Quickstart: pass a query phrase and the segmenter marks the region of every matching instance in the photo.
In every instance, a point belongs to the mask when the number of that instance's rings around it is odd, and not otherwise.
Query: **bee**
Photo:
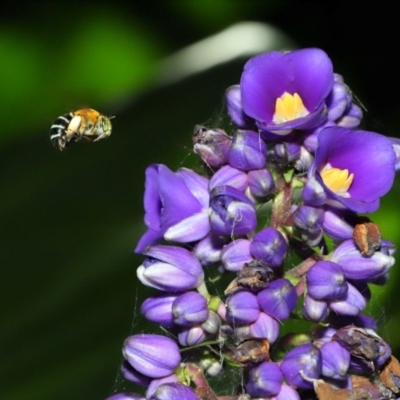
[[[83,138],[94,142],[110,136],[112,128],[110,118],[103,115],[93,109],[86,108],[65,114],[57,118],[51,127],[50,132],[50,139],[52,143],[57,149],[61,151],[67,147],[70,143],[79,141]]]

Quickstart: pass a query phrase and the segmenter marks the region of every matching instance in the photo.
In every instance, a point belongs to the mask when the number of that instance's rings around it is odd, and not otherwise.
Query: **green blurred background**
[[[400,123],[400,81],[397,37],[398,16],[393,10],[359,2],[338,2],[330,5],[323,2],[189,0],[135,2],[107,1],[7,3],[0,8],[0,170],[2,188],[0,215],[0,319],[0,398],[18,400],[102,399],[127,386],[118,376],[123,340],[131,333],[145,331],[137,316],[144,289],[137,286],[136,269],[142,259],[131,252],[144,229],[142,203],[145,166],[154,162],[166,163],[173,169],[194,164],[197,160],[190,154],[191,136],[195,123],[215,125],[223,119],[223,94],[227,86],[238,83],[244,62],[252,53],[285,47],[321,47],[331,56],[335,67],[368,109],[365,128],[396,137]],[[58,115],[89,105],[108,115],[115,115],[112,138],[94,144],[80,143],[61,153],[51,146],[47,132]],[[375,288],[369,313],[379,320],[381,334],[392,346],[395,354],[400,355],[400,312],[396,286],[399,282],[398,266],[393,266],[389,286]],[[208,41],[197,47],[189,47],[243,21],[259,22],[267,25],[245,25],[265,33],[264,44],[241,34],[249,53],[245,56],[236,39],[229,39],[231,53],[224,59],[220,53],[228,46]],[[385,238],[400,244],[399,177],[390,195],[383,199],[381,209],[373,218],[381,227]]]

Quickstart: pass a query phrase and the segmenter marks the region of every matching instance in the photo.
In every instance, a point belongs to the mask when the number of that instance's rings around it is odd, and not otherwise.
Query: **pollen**
[[[347,194],[348,190],[352,183],[354,178],[354,174],[349,174],[349,171],[347,169],[329,168],[321,172],[321,176],[325,185],[333,192],[339,195]]]
[[[309,115],[309,111],[306,109],[300,96],[296,92],[292,95],[286,92],[276,100],[275,111],[273,118],[273,122],[277,124],[283,123],[289,121]]]

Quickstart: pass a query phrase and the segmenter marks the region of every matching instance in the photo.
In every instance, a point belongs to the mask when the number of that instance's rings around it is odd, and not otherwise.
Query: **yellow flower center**
[[[292,95],[286,92],[280,97],[276,100],[275,113],[273,117],[273,123],[279,124],[309,115],[309,111],[306,109],[300,96],[296,92]]]
[[[325,185],[333,192],[339,195],[346,195],[352,183],[354,178],[354,174],[349,174],[349,171],[347,169],[341,170],[342,169],[328,167],[320,173]]]

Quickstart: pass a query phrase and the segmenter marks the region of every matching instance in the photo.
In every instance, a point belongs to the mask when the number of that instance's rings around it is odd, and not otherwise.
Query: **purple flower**
[[[227,311],[226,318],[230,323],[235,324],[247,324],[255,322],[259,318],[260,312],[260,308],[258,303],[257,298],[254,294],[250,292],[245,290],[241,290],[236,292],[228,297],[226,305]]]
[[[182,328],[178,334],[178,339],[180,344],[185,347],[188,346],[193,346],[203,342],[206,338],[206,333],[202,327],[201,325],[195,325],[188,328]]]
[[[254,258],[271,267],[279,267],[282,263],[286,254],[287,248],[287,243],[284,237],[278,230],[269,227],[262,230],[255,235],[251,244],[250,249],[250,253]]]
[[[279,331],[280,329],[279,324],[276,319],[261,311],[258,319],[253,323],[249,325],[249,333],[250,337],[255,338],[262,338],[267,339],[270,344],[274,343],[277,339],[279,335]]]
[[[162,326],[167,327],[173,327],[173,322],[172,305],[179,295],[180,294],[172,294],[168,293],[155,296],[151,296],[144,301],[141,306],[141,312],[148,320],[156,323]]]
[[[200,262],[187,250],[179,247],[160,245],[156,245],[147,248],[144,254],[148,257],[137,270],[137,276],[144,285],[165,291],[174,292],[183,291],[195,288],[203,282],[204,274]]]
[[[320,351],[318,348],[311,344],[303,344],[289,351],[284,358],[280,366],[282,372],[287,383],[292,386],[304,389],[313,389],[313,384],[311,380],[319,378],[322,370],[322,359]]]
[[[376,211],[379,206],[379,199],[388,192],[392,185],[395,173],[395,154],[390,140],[380,134],[364,131],[353,131],[339,127],[329,127],[322,130],[318,135],[318,145],[315,156],[315,161],[308,174],[309,181],[303,191],[303,198],[307,204],[318,206],[327,203],[338,208],[346,208],[353,211],[364,213]]]
[[[195,393],[191,388],[182,384],[168,383],[159,386],[153,395],[146,400],[179,400],[177,399],[186,400],[199,400],[198,396]]]
[[[295,227],[299,230],[301,238],[306,243],[310,246],[315,246],[321,241],[323,233],[322,226],[322,222],[324,218],[324,212],[322,209],[303,205],[297,209],[294,219],[294,223]]]
[[[232,142],[232,137],[228,136],[222,129],[210,129],[204,126],[196,125],[193,138],[194,148],[194,153],[199,155],[209,168],[217,168],[228,163],[228,152]]]
[[[320,321],[324,321],[328,315],[328,306],[327,301],[317,300],[306,294],[304,298],[303,309],[303,313],[304,317],[311,321],[315,321],[316,322]]]
[[[319,261],[312,266],[307,273],[306,277],[307,285],[307,294],[317,300],[324,300],[338,298],[345,296],[348,290],[348,286],[344,276],[343,270],[341,266],[335,263],[328,261]]]
[[[241,92],[240,85],[234,85],[229,87],[226,91],[225,98],[227,107],[227,111],[229,115],[232,120],[238,127],[252,129],[255,125],[255,121],[244,113],[242,105]]]
[[[360,313],[366,306],[366,300],[363,296],[354,286],[347,282],[348,290],[346,295],[342,298],[330,301],[329,304],[329,308],[338,314],[343,315],[347,315],[354,316]]]
[[[269,396],[276,395],[280,392],[283,379],[283,376],[278,365],[272,362],[264,362],[256,367],[251,369],[249,373],[249,381],[246,385],[247,392],[253,396]]]
[[[176,374],[171,374],[171,375],[157,379],[153,379],[149,385],[146,391],[146,399],[150,398],[154,394],[158,387],[164,384],[169,383],[175,383],[179,384],[180,383],[179,379]]]
[[[393,257],[381,251],[377,251],[370,257],[366,257],[362,256],[359,250],[355,245],[353,240],[346,240],[339,245],[333,253],[330,260],[342,266],[346,278],[349,279],[365,281],[371,281],[385,274],[393,266],[395,261]]]
[[[349,368],[350,360],[350,353],[345,349],[337,342],[333,341],[334,342],[328,342],[322,345],[320,349],[322,357],[322,375],[329,378],[336,379],[343,379],[347,377],[347,373]]]
[[[209,195],[207,186],[209,181],[189,169],[182,169],[175,174],[162,164],[153,164],[146,169],[146,178],[144,199],[145,215],[145,223],[148,228],[147,232],[142,236],[134,252],[142,253],[147,246],[154,244],[163,239],[179,242],[191,242],[202,238],[207,235],[210,229],[208,214]]]
[[[241,100],[244,113],[251,118],[257,121],[258,126],[262,131],[273,132],[280,135],[286,134],[293,129],[309,129],[320,125],[325,121],[327,116],[325,102],[332,88],[334,79],[332,64],[326,53],[319,49],[311,48],[283,53],[274,51],[253,57],[245,65],[241,80]]]
[[[261,169],[265,166],[266,160],[267,146],[258,133],[250,130],[238,130],[235,134],[228,154],[229,164],[235,168],[246,171]]]
[[[133,368],[146,376],[153,378],[160,378],[172,374],[181,362],[181,358],[178,346],[173,340],[167,337],[153,334],[139,334],[128,337],[125,341],[123,348],[123,355]]]
[[[250,253],[250,248],[251,242],[246,239],[236,239],[224,247],[221,253],[221,261],[223,265],[226,270],[234,272],[238,272],[243,269],[245,263],[250,263],[253,259]]]
[[[196,324],[202,323],[207,320],[208,316],[207,301],[202,295],[197,292],[186,292],[178,297],[172,304],[172,311],[174,318],[174,323],[185,327],[189,327]]]
[[[269,287],[258,293],[257,298],[259,304],[265,313],[281,321],[286,319],[289,317],[290,313],[296,306],[298,297],[294,286],[286,279],[279,279],[270,283]]]
[[[250,194],[257,199],[264,198],[271,194],[275,187],[275,183],[271,174],[267,169],[261,169],[248,172],[248,183]]]
[[[245,234],[249,233],[255,229],[257,223],[256,212],[254,205],[244,194],[234,187],[228,186],[218,186],[212,190],[210,204],[210,220],[212,229],[218,233],[228,235]]]
[[[207,236],[199,241],[196,245],[193,250],[193,255],[200,261],[203,266],[208,266],[219,261],[221,256],[221,251],[226,243],[226,239],[224,236],[211,232]]]
[[[239,170],[229,165],[226,165],[220,169],[214,174],[210,180],[209,185],[209,190],[211,191],[215,188],[219,186],[230,186],[235,188],[242,192],[244,192],[248,185],[248,178],[245,172]]]

